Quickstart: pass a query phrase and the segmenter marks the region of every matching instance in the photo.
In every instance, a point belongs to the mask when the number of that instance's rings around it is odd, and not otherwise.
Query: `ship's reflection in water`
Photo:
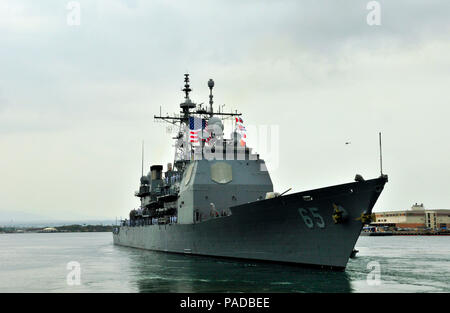
[[[118,249],[128,249],[130,259],[128,272],[133,273],[130,284],[135,286],[139,292],[351,292],[350,280],[346,272],[336,272],[305,268],[295,266],[243,261],[237,261],[217,258],[171,254],[118,247]]]

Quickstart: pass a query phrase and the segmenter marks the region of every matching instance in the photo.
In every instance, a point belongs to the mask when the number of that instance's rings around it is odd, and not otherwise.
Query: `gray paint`
[[[213,218],[200,223],[191,223],[130,227],[124,226],[119,228],[117,233],[113,233],[114,244],[158,251],[236,258],[314,265],[335,269],[344,269],[362,228],[362,223],[358,218],[363,213],[370,213],[387,180],[387,176],[376,179],[335,186],[293,194],[266,200],[262,200],[231,207],[232,216]],[[317,212],[322,217],[325,224],[323,228],[317,226],[317,220],[312,228],[307,227],[299,212],[299,208],[317,208]],[[349,214],[343,224],[336,224],[332,221],[333,203],[340,204]],[[306,201],[304,196],[311,196],[313,201]]]
[[[224,139],[220,130],[213,126],[220,122],[216,115],[226,117],[238,117],[240,113],[213,113],[212,99],[209,113],[200,109],[195,112],[196,105],[189,99],[189,74],[185,74],[185,101],[179,105],[182,111],[180,116],[155,116],[155,118],[181,125],[176,138],[175,166],[177,171],[167,171],[164,179],[160,179],[162,166],[151,166],[151,177],[141,179],[140,191],[136,194],[141,200],[142,212],[132,211],[133,224],[137,215],[138,225],[149,223],[143,216],[146,210],[151,218],[160,215],[156,225],[137,226],[122,226],[113,230],[114,244],[160,251],[305,264],[341,268],[345,268],[362,227],[362,222],[355,219],[363,213],[370,213],[387,180],[387,176],[368,181],[363,181],[267,199],[266,194],[273,191],[273,184],[264,162],[246,146],[242,146],[235,130],[230,139]],[[202,120],[194,120],[192,116],[210,119],[212,127],[208,130],[209,144],[195,145],[188,125],[202,129],[206,123]],[[346,223],[335,224],[332,218],[336,205],[345,209]],[[156,212],[151,210],[162,207],[166,208]],[[173,182],[172,176],[180,177]],[[172,221],[175,214],[178,221]]]
[[[202,216],[203,221],[210,218],[210,203],[214,203],[215,207],[220,211],[226,209],[242,204],[252,202],[259,198],[263,199],[267,192],[273,191],[273,186],[268,171],[260,171],[260,165],[265,162],[262,160],[215,160],[211,161],[205,160],[193,161],[189,166],[193,166],[192,175],[187,186],[186,183],[187,178],[183,177],[180,186],[180,196],[178,202],[178,209],[179,223],[184,224],[193,223],[194,210],[197,210]],[[211,166],[219,162],[231,165],[233,178],[229,183],[221,184],[214,182],[211,177]]]

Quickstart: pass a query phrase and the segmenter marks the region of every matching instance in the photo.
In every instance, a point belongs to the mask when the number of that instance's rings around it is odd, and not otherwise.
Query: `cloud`
[[[138,203],[132,196],[140,174],[140,143],[143,138],[152,151],[147,160],[148,164],[166,164],[174,155],[164,125],[153,122],[153,114],[178,111],[181,99],[182,75],[187,71],[191,72],[194,101],[208,102],[207,79],[215,78],[214,100],[217,105],[225,104],[225,110],[240,109],[249,124],[280,125],[280,167],[271,174],[277,191],[292,187],[297,191],[351,180],[358,171],[366,177],[378,175],[377,133],[383,131],[385,143],[385,169],[392,177],[376,209],[400,209],[414,202],[423,202],[429,206],[448,207],[450,197],[436,186],[445,186],[450,175],[447,122],[449,95],[449,18],[450,3],[443,1],[381,1],[382,26],[367,26],[367,1],[340,2],[328,0],[314,1],[162,1],[81,1],[81,26],[68,26],[66,2],[6,1],[0,11],[0,143],[4,152],[0,173],[9,179],[0,184],[0,197],[7,208],[25,211],[29,209],[71,212],[88,212],[95,210],[107,217],[123,214]],[[340,144],[350,139],[351,147]],[[435,182],[424,187],[423,181]]]

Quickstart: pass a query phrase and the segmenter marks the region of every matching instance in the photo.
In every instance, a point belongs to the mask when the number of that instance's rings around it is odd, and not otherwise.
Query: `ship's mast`
[[[183,89],[182,90],[185,94],[185,100],[184,102],[180,104],[180,108],[182,108],[183,118],[186,122],[189,119],[190,111],[188,110],[196,108],[196,104],[191,101],[189,97],[189,92],[193,91],[190,87],[189,82],[189,74],[184,74],[185,76],[184,80],[185,84]]]
[[[211,79],[209,79],[208,84],[208,86],[210,90],[209,100],[210,108],[210,113],[209,111],[211,118],[213,115],[213,99],[212,90],[214,86],[214,81]]]
[[[141,177],[143,177],[144,169],[144,141],[142,141],[142,157],[141,172]]]
[[[208,82],[208,86],[210,90],[209,101],[209,112],[201,107],[198,109],[194,110],[198,105],[190,100],[189,94],[192,90],[189,83],[190,82],[188,72],[184,76],[184,88],[181,90],[185,93],[184,100],[180,105],[181,111],[179,116],[162,116],[161,111],[159,116],[153,116],[157,120],[162,120],[174,125],[179,125],[179,133],[173,138],[178,142],[182,140],[184,143],[181,147],[176,145],[176,153],[174,165],[181,164],[176,168],[183,169],[185,164],[191,159],[177,160],[177,155],[180,156],[194,148],[184,133],[183,128],[189,128],[189,118],[196,115],[205,119],[209,117],[215,116],[233,117],[243,115],[240,113],[223,113],[221,112],[213,113],[213,97],[212,90],[214,86],[214,82],[211,78]],[[203,147],[203,141],[202,143],[202,149]]]

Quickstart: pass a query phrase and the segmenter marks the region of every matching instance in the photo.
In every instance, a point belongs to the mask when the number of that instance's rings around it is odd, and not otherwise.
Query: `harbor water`
[[[335,272],[284,265],[227,260],[207,257],[189,256],[148,251],[112,245],[112,233],[25,233],[23,234],[0,234],[0,292],[346,292],[409,292],[450,292],[450,236],[408,236],[360,237],[355,248],[359,251],[355,258],[351,259],[345,272]]]

